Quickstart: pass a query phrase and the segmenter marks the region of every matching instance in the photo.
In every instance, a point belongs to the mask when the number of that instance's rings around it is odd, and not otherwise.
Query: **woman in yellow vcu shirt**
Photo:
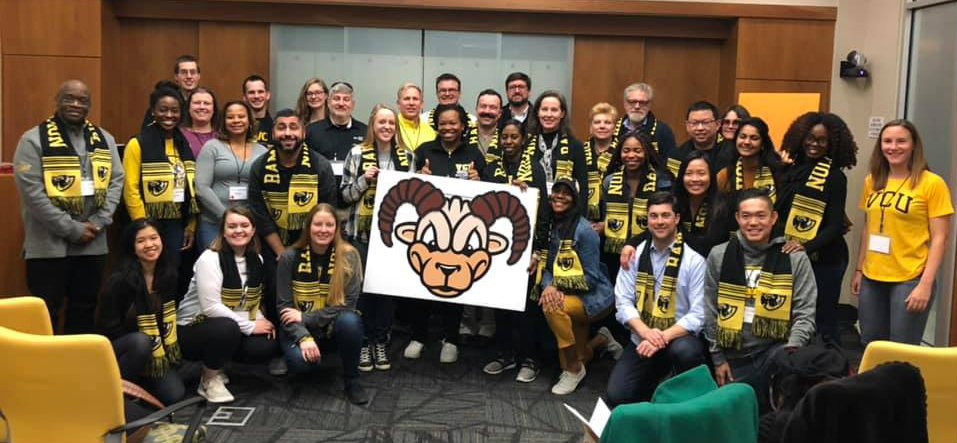
[[[936,290],[935,278],[945,252],[951,219],[954,209],[947,186],[943,179],[929,170],[920,137],[914,124],[906,120],[895,120],[885,124],[875,145],[870,162],[870,173],[866,179],[859,206],[866,213],[866,224],[861,237],[860,250],[852,285],[852,293],[859,295],[859,318],[863,345],[875,340],[886,340],[914,344],[920,344]]]

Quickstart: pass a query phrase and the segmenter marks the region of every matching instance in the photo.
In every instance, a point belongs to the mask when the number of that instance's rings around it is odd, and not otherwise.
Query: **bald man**
[[[55,329],[59,323],[58,312],[67,297],[63,333],[89,333],[94,331],[94,315],[107,251],[106,227],[111,224],[113,215],[122,193],[124,174],[113,136],[87,120],[92,103],[89,88],[80,80],[68,80],[61,85],[55,96],[55,109],[52,116],[24,133],[18,143],[14,157],[15,180],[21,203],[21,214],[25,232],[23,252],[26,263],[27,284],[31,293],[45,300]]]

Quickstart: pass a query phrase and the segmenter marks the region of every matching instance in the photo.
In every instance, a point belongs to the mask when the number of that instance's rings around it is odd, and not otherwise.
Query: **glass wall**
[[[510,72],[521,71],[530,75],[533,83],[533,94],[549,89],[559,90],[568,97],[571,89],[574,41],[572,36],[555,36],[369,28],[279,25],[271,25],[271,84],[273,110],[294,106],[301,86],[310,77],[320,77],[328,84],[340,80],[348,81],[355,89],[356,108],[353,116],[365,122],[373,106],[378,103],[394,105],[398,86],[409,81],[419,84],[424,88],[425,111],[436,105],[434,79],[447,71],[462,79],[462,105],[473,113],[477,95],[482,89],[493,88],[504,95],[504,79]]]

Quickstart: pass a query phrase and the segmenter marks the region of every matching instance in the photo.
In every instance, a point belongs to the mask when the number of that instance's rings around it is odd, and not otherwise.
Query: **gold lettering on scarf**
[[[817,190],[823,192],[829,170],[829,165],[823,162],[818,162],[813,169],[807,183],[807,186]]]

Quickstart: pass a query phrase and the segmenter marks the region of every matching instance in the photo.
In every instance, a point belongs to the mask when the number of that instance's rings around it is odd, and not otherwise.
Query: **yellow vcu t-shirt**
[[[926,170],[922,171],[917,187],[911,187],[910,179],[899,179],[889,178],[886,187],[881,190],[872,190],[872,177],[867,175],[859,206],[867,213],[867,232],[871,235],[882,235],[890,238],[890,254],[867,250],[863,267],[863,274],[871,280],[891,282],[907,281],[917,277],[923,272],[928,257],[930,236],[930,219],[953,214],[954,210],[949,191],[945,182],[940,176]],[[884,220],[883,231],[881,231],[881,221],[882,207]]]

